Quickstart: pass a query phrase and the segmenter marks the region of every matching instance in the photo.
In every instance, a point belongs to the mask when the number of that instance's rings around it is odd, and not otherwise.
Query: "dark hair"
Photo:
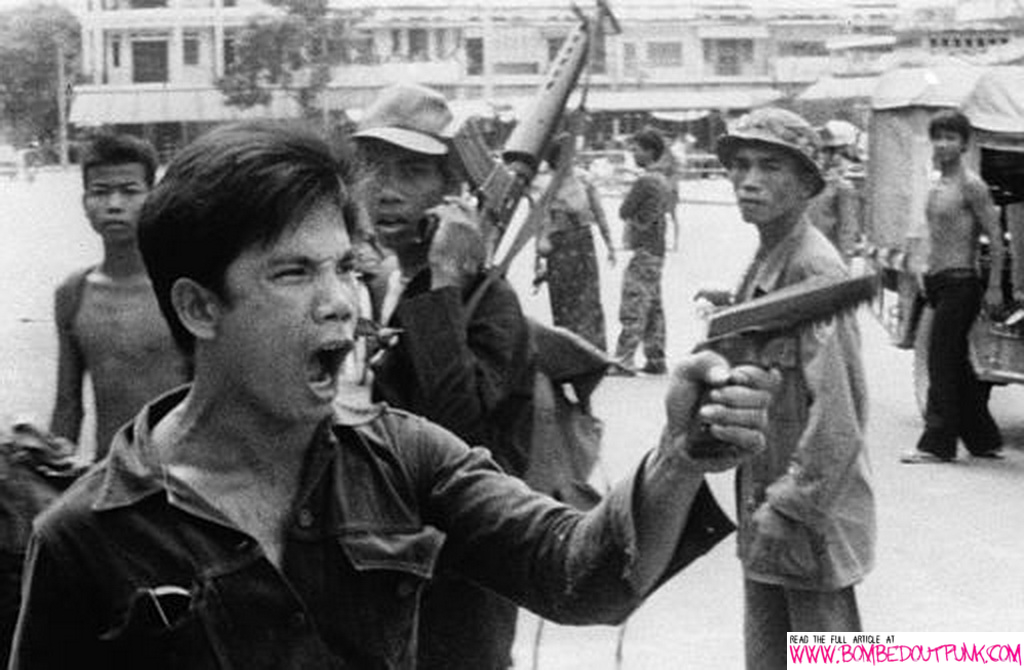
[[[944,110],[937,113],[931,118],[928,128],[929,138],[933,139],[941,132],[947,131],[958,134],[962,139],[965,144],[969,142],[972,134],[972,130],[970,122],[967,116],[958,110]]]
[[[652,153],[655,161],[660,160],[665,149],[665,144],[664,139],[658,131],[651,129],[645,129],[638,132],[632,136],[631,141],[642,148]]]
[[[92,167],[137,163],[143,165],[147,185],[153,187],[158,161],[156,150],[150,142],[129,134],[116,134],[104,132],[93,136],[86,146],[81,160],[83,184],[87,186],[88,172]]]
[[[354,241],[360,239],[354,207],[348,192],[353,179],[353,163],[347,142],[331,145],[310,129],[290,123],[245,121],[219,127],[184,148],[171,162],[163,178],[147,199],[139,221],[139,246],[160,307],[179,346],[188,354],[194,351],[194,338],[180,322],[171,302],[171,287],[178,278],[189,278],[226,299],[224,281],[226,269],[247,247],[272,244],[292,225],[303,218],[312,208],[326,200],[337,204],[343,212],[345,223]]]

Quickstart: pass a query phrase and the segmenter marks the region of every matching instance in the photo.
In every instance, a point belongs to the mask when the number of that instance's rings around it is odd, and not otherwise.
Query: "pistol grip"
[[[705,388],[701,393],[698,401],[694,408],[695,424],[691,428],[687,437],[687,450],[694,459],[731,458],[738,455],[738,448],[714,437],[707,422],[696,420],[696,415],[703,406],[709,402],[710,389]],[[722,355],[733,366],[744,364],[760,364],[762,345],[761,339],[749,334],[731,334],[706,341],[696,347],[695,351],[710,350]]]
[[[697,420],[695,424],[691,427],[687,436],[687,450],[693,459],[731,458],[739,455],[736,447],[720,440],[713,436],[710,425],[706,422]],[[701,394],[697,404],[694,409],[695,415],[708,401],[709,390],[704,390]]]

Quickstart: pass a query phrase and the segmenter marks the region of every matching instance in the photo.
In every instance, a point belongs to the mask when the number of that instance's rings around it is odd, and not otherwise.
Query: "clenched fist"
[[[456,198],[448,198],[445,202],[428,210],[427,214],[433,227],[428,259],[434,289],[452,286],[462,287],[482,270],[486,262],[486,245],[475,210],[467,201]]]

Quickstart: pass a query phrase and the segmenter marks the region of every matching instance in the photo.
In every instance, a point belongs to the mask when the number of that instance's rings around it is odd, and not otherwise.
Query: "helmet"
[[[834,119],[827,122],[819,131],[823,145],[826,147],[844,147],[856,145],[860,134],[859,129],[851,123],[847,121]]]
[[[820,139],[814,128],[802,117],[790,111],[773,107],[765,107],[753,111],[741,117],[733,126],[727,134],[719,138],[716,149],[719,159],[726,167],[730,166],[735,153],[741,146],[752,143],[780,148],[796,158],[804,168],[812,183],[813,191],[812,195],[819,193],[824,187],[825,183],[817,160],[820,147]]]

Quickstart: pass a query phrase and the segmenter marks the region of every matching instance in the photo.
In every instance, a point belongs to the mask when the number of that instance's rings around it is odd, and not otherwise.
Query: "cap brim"
[[[352,135],[357,139],[374,139],[398,146],[414,152],[429,155],[440,156],[448,154],[449,149],[447,144],[433,137],[419,132],[397,127],[377,127],[358,131]]]
[[[736,151],[744,144],[753,144],[767,146],[786,151],[790,155],[794,156],[805,168],[814,181],[812,196],[816,195],[824,189],[825,183],[820,168],[810,157],[791,147],[759,136],[726,135],[718,139],[716,146],[716,152],[722,165],[728,168]]]

